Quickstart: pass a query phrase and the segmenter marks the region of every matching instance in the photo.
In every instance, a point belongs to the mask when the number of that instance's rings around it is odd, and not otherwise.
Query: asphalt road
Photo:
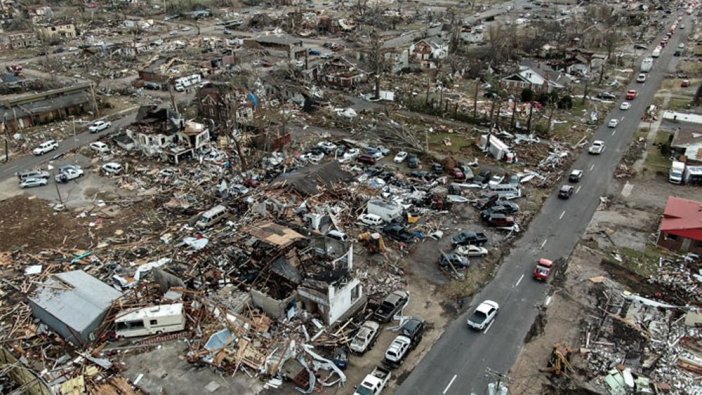
[[[55,150],[49,153],[39,156],[28,155],[14,158],[11,157],[9,162],[0,164],[0,180],[4,180],[13,176],[16,172],[40,167],[45,168],[47,163],[51,161],[51,158],[57,155],[64,154],[89,143],[98,140],[101,136],[112,132],[120,128],[125,127],[134,122],[136,114],[136,110],[127,113],[119,119],[112,121],[112,127],[99,133],[92,134],[87,131],[87,125],[80,125],[76,124],[76,136],[69,137],[59,142],[59,147]]]
[[[637,89],[639,93],[629,110],[622,111],[617,108],[612,110],[604,122],[612,118],[621,119],[616,129],[601,126],[591,140],[605,140],[606,150],[599,156],[588,155],[585,148],[572,169],[582,169],[586,173],[569,200],[558,200],[556,188],[521,238],[515,244],[501,266],[495,278],[475,298],[471,308],[448,326],[444,334],[404,381],[396,393],[403,395],[452,394],[487,393],[487,384],[497,380],[495,373],[506,375],[522,348],[524,339],[536,316],[538,307],[544,304],[548,285],[531,280],[531,272],[537,259],[543,257],[549,258],[568,257],[581,236],[600,202],[600,197],[605,195],[615,169],[639,125],[646,108],[650,104],[668,69],[673,68],[677,61],[672,55],[676,46],[691,29],[678,30],[655,63],[644,84],[632,82],[626,89]],[[476,305],[487,299],[500,303],[501,310],[495,322],[483,334],[467,329],[466,320]],[[693,18],[687,17],[683,21],[690,27]]]

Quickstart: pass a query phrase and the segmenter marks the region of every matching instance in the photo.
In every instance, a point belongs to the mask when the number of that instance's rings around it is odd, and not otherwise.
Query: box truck
[[[643,59],[641,65],[640,70],[642,73],[646,73],[650,71],[652,69],[653,63],[653,58],[649,57]]]
[[[669,173],[669,182],[675,184],[683,184],[683,178],[685,170],[685,163],[678,161],[673,161]]]

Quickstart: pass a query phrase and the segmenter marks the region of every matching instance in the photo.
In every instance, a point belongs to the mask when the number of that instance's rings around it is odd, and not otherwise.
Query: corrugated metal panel
[[[87,336],[98,323],[98,319],[102,317],[113,301],[119,297],[122,293],[84,272],[80,270],[56,274],[52,276],[29,298],[34,314],[55,330],[68,338],[66,330],[77,332],[82,337]],[[64,328],[47,316],[51,316],[69,328]]]

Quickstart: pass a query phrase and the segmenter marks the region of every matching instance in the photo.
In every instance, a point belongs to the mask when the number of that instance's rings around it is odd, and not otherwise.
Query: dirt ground
[[[137,203],[128,210],[121,210],[115,207],[106,207],[109,211],[96,207],[93,213],[81,210],[57,212],[51,207],[53,203],[33,196],[21,195],[0,201],[0,212],[4,213],[0,218],[0,251],[11,251],[19,249],[32,253],[37,253],[46,249],[87,249],[95,246],[103,239],[113,236],[121,230],[135,223],[140,215],[141,210],[153,209],[153,205],[148,202]]]

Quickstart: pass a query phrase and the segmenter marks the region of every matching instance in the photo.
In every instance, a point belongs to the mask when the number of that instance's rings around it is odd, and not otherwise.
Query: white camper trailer
[[[174,332],[185,330],[185,316],[182,303],[177,304],[151,306],[119,313],[115,320],[116,328],[115,332],[117,337],[132,337]]]

